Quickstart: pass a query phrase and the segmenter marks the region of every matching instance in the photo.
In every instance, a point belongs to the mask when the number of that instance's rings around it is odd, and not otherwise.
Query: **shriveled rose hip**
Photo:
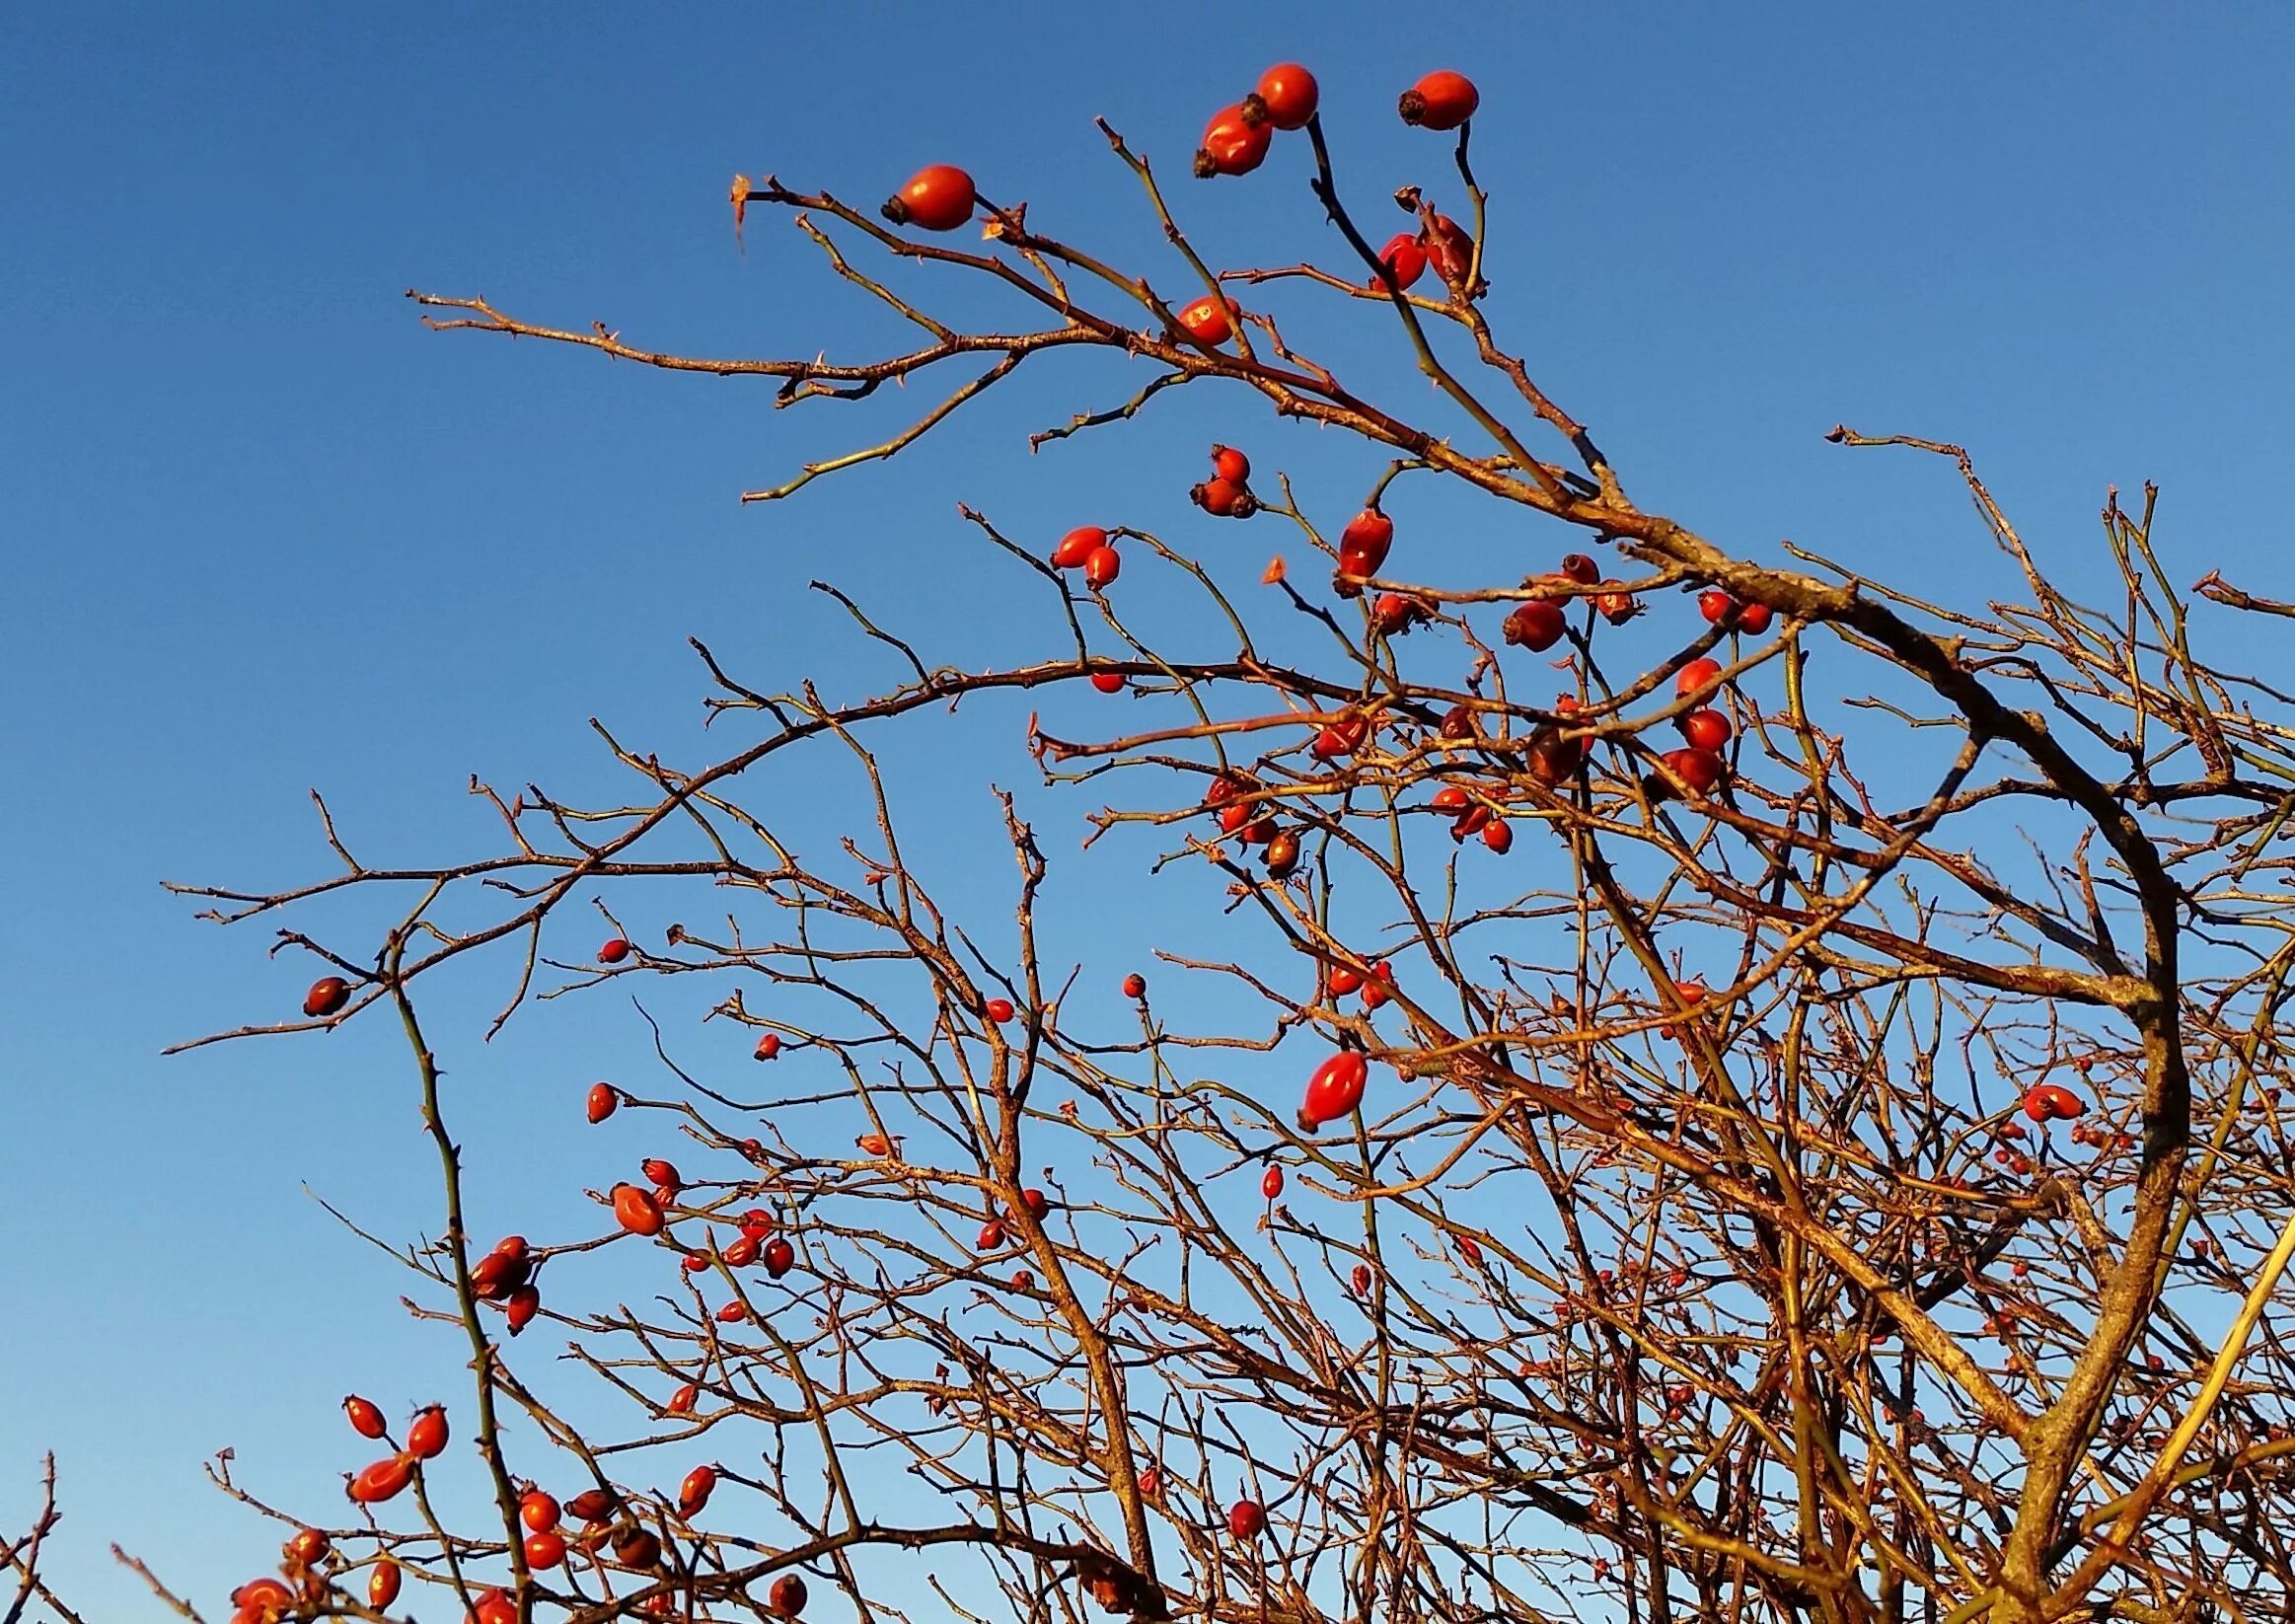
[[[1213,516],[1247,519],[1259,512],[1259,501],[1241,482],[1221,476],[1191,487],[1189,494],[1193,503]]]
[[[1449,217],[1438,214],[1433,216],[1422,237],[1428,260],[1446,284],[1463,285],[1472,266],[1474,247],[1471,235]]]
[[[619,1494],[609,1489],[595,1488],[582,1492],[564,1505],[565,1515],[586,1523],[600,1520],[612,1514],[622,1504]]]
[[[1371,622],[1380,634],[1390,637],[1404,634],[1427,616],[1426,606],[1416,599],[1397,593],[1381,593],[1371,607]]]
[[[1534,600],[1519,605],[1508,615],[1502,628],[1505,642],[1542,653],[1561,639],[1567,629],[1564,614],[1559,604],[1542,600]]]

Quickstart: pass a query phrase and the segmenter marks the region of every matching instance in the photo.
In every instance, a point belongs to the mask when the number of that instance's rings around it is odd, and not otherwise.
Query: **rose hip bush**
[[[870,693],[772,692],[701,650],[723,756],[685,765],[612,741],[636,794],[598,808],[486,789],[503,841],[484,860],[369,868],[327,828],[340,871],[281,894],[193,887],[223,923],[264,926],[318,978],[300,1006],[201,1041],[400,1022],[444,1173],[441,1240],[406,1249],[415,1304],[469,1344],[474,1386],[406,1422],[347,1399],[346,1503],[273,1507],[253,1459],[217,1476],[286,1540],[278,1565],[256,1536],[231,1617],[727,1618],[2184,1618],[2281,1612],[2289,1596],[2289,1351],[2271,1328],[2295,1243],[2282,1126],[2293,716],[2278,687],[2207,663],[2208,626],[2292,612],[2209,575],[2189,591],[2144,498],[2105,507],[2093,604],[2052,583],[1958,447],[1836,428],[1842,447],[1907,447],[1962,482],[2022,600],[1929,605],[1811,550],[1757,563],[1655,512],[1505,338],[1467,77],[1431,71],[1399,96],[1426,162],[1390,238],[1341,188],[1324,128],[1392,113],[1323,105],[1311,72],[1287,62],[1210,113],[1193,157],[1159,169],[1103,124],[1114,168],[1169,244],[1153,264],[1120,267],[1015,204],[1027,177],[973,176],[926,151],[879,211],[767,179],[733,183],[736,229],[780,216],[838,281],[910,325],[914,342],[866,360],[689,358],[523,320],[481,299],[416,294],[434,329],[537,338],[650,367],[772,381],[782,406],[940,385],[902,431],[746,494],[769,502],[898,454],[1045,352],[1096,348],[1136,368],[1137,392],[1036,436],[1041,447],[1195,403],[1212,464],[1136,471],[1191,496],[1200,534],[1127,525],[1123,490],[1049,535],[1006,534],[983,491],[960,567],[1008,577],[1007,664],[961,672],[829,583],[824,590],[905,676]],[[416,1004],[434,974],[512,963],[501,1018],[553,1019],[561,995],[708,979],[707,1020],[660,1035],[660,1076],[553,1084],[533,1104],[598,1125],[586,1226],[491,1239],[467,1228],[453,1104]],[[959,701],[1010,717],[997,780],[1031,775],[1091,831],[1080,851],[1000,801],[1009,918],[967,924],[943,911],[886,761]],[[1150,964],[1059,961],[1038,934],[1144,882],[1174,888],[1198,923]],[[1281,324],[1337,310],[1433,383],[1424,412],[1361,398]],[[1261,263],[1213,263],[1184,228],[1189,176],[1268,189]],[[1307,499],[1252,435],[1270,410],[1360,443],[1361,487]],[[830,752],[856,775],[839,849],[796,856],[775,812]],[[1420,491],[1476,492],[1495,519],[1471,579],[1432,565]],[[989,332],[932,313],[960,281],[993,285],[1035,318]],[[322,939],[298,910],[348,895],[377,905],[372,938]],[[593,1291],[600,1252],[640,1264],[653,1288],[634,1304]],[[1191,594],[1185,625],[1126,613],[1150,572]],[[490,1514],[449,1521],[425,1490],[449,1475],[484,1492]],[[1093,732],[1041,719],[1060,691],[1092,697]],[[580,1427],[553,1397],[568,1371],[590,1386]]]

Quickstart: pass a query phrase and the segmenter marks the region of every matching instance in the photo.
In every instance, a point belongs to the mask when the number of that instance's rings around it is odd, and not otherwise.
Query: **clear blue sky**
[[[870,331],[770,222],[737,258],[721,199],[736,169],[877,199],[919,163],[947,156],[1084,238],[1152,248],[1089,118],[1105,113],[1177,178],[1204,115],[1279,56],[1310,61],[1358,198],[1443,174],[1435,148],[1394,123],[1391,98],[1422,67],[1468,66],[1486,87],[1477,140],[1500,212],[1495,311],[1653,505],[1742,549],[1790,536],[1924,591],[1965,594],[1988,550],[1942,464],[1822,445],[1832,422],[1964,440],[2046,557],[2090,556],[2105,484],[2164,483],[2163,534],[2184,581],[2215,564],[2254,589],[2295,598],[2282,481],[2294,429],[2295,171],[2287,164],[2295,13],[2282,6],[1259,5],[485,9],[104,6],[0,8],[0,273],[12,329],[0,366],[0,729],[6,918],[0,936],[0,1523],[26,1512],[39,1448],[61,1453],[70,1514],[55,1573],[95,1618],[158,1617],[103,1553],[118,1537],[210,1604],[271,1542],[198,1480],[202,1455],[228,1444],[264,1492],[316,1506],[356,1458],[333,1405],[352,1386],[396,1407],[465,1387],[447,1345],[407,1329],[392,1269],[331,1225],[301,1182],[402,1235],[430,1212],[430,1169],[389,1033],[158,1057],[165,1042],[282,1010],[313,972],[265,962],[261,935],[196,926],[162,878],[282,883],[323,870],[303,791],[321,786],[361,848],[402,858],[481,845],[467,775],[604,785],[585,717],[681,751],[695,742],[698,632],[764,684],[837,674],[852,643],[802,585],[824,571],[969,659],[994,654],[996,589],[964,573],[959,496],[1033,536],[1096,511],[1110,480],[1225,432],[1301,471],[1339,512],[1376,465],[1250,416],[1191,412],[1027,460],[1022,432],[1115,398],[1106,371],[1055,371],[910,458],[764,511],[732,499],[883,417],[770,411],[767,390],[419,330],[401,290],[481,291],[523,315],[699,350],[849,353]],[[583,1083],[638,1063],[641,1029],[611,999],[524,1023],[481,1053],[472,1021],[499,982],[481,976],[437,1016],[483,1184],[480,1228],[583,1223],[566,1191],[610,1176],[565,1125]],[[1289,149],[1258,178],[1177,193],[1222,260],[1329,254]],[[981,762],[920,733],[911,784],[978,812]],[[1184,524],[1176,476],[1148,518]]]

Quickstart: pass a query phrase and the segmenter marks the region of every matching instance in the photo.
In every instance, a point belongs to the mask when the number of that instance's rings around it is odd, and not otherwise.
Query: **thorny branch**
[[[1148,162],[1107,129],[1174,252],[1167,286],[1339,297],[1393,329],[1438,394],[1427,422],[1375,405],[1237,302],[1238,337],[1209,344],[1180,325],[1172,295],[997,205],[977,251],[892,231],[828,194],[736,180],[735,206],[782,208],[831,270],[925,337],[868,360],[689,358],[514,318],[487,300],[416,294],[434,328],[545,339],[666,370],[778,379],[777,405],[860,399],[957,360],[967,378],[889,439],[806,467],[757,499],[897,453],[1048,349],[1105,349],[1151,370],[1130,399],[1034,436],[1037,449],[1211,383],[1360,437],[1384,462],[1367,518],[1400,474],[1444,476],[1569,528],[1469,582],[1415,580],[1406,484],[1395,550],[1363,567],[1284,490],[1258,504],[1349,573],[1247,605],[1181,540],[1113,526],[1108,544],[1178,569],[1200,615],[1150,621],[1112,579],[1081,588],[967,510],[1038,654],[972,671],[825,582],[898,677],[872,694],[769,693],[703,650],[714,721],[757,730],[717,760],[682,767],[606,738],[636,796],[599,808],[475,784],[504,832],[491,856],[370,866],[326,823],[335,874],[279,892],[187,886],[227,924],[372,902],[380,952],[282,925],[273,951],[310,953],[355,984],[344,1007],[215,1038],[325,1028],[390,999],[415,1045],[450,1206],[442,1247],[408,1252],[417,1311],[465,1327],[501,1528],[468,1533],[410,1517],[333,1529],[313,1607],[366,1617],[351,1582],[390,1555],[417,1585],[500,1584],[517,1615],[778,1617],[798,1573],[871,1618],[906,1619],[923,1583],[964,1618],[1446,1619],[2275,1617],[2295,1589],[2286,1508],[2295,1356],[2280,1337],[2294,1174],[2281,1136],[2295,716],[2269,683],[2211,664],[2161,560],[2154,502],[2105,508],[2099,607],[2044,574],[1959,446],[1835,429],[1841,445],[1912,447],[1952,461],[2023,598],[1978,609],[1924,604],[1800,548],[1787,568],[1740,557],[1627,498],[1622,476],[1502,339],[1485,275],[1490,207],[1461,127],[1452,157],[1474,224],[1440,297],[1405,290],[1343,202],[1318,119],[1311,194],[1358,263],[1217,268],[1188,238]],[[697,1033],[657,1036],[664,1087],[601,1084],[665,1163],[528,1267],[561,1370],[510,1357],[459,1224],[461,1166],[411,998],[423,977],[501,942],[521,959],[503,1013],[637,976],[704,977],[725,990]],[[1098,737],[1024,728],[1049,807],[1098,793],[1085,855],[1055,858],[1007,796],[1013,928],[990,938],[950,919],[902,846],[888,723],[1083,684],[1126,693]],[[1109,1014],[1106,966],[1052,957],[1048,916],[1110,851],[1143,856],[1201,925]],[[612,1496],[561,1569],[521,1544],[514,1496],[562,1479]],[[975,332],[860,261],[996,288],[1026,321]],[[836,750],[858,790],[828,860],[798,854]],[[635,1300],[586,1305],[570,1261],[647,1249]],[[643,1480],[668,1459],[712,1462],[722,1487],[705,1512]],[[1308,1072],[1370,1071],[1360,1100],[1296,1115]],[[579,1374],[631,1419],[577,1427],[555,1377]],[[2233,613],[2291,614],[2208,572],[2194,594]],[[596,961],[585,903],[611,895],[618,952]],[[747,1090],[723,1080],[726,1032],[767,1068]],[[1425,235],[1456,230],[1417,187],[1397,197]]]

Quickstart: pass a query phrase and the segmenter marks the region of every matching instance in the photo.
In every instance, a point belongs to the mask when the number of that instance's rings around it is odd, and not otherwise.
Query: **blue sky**
[[[1468,66],[1485,86],[1476,141],[1495,200],[1493,311],[1549,388],[1591,423],[1642,501],[1755,554],[1788,536],[1922,592],[1965,597],[1997,567],[1944,464],[1823,445],[1831,423],[1964,441],[2042,555],[2077,579],[2093,562],[2103,488],[2158,479],[2173,567],[2295,598],[2280,476],[2295,429],[2295,176],[2284,161],[2295,16],[2284,8],[1668,6],[683,7],[660,15],[576,6],[441,19],[374,8],[84,6],[0,9],[0,276],[13,320],[0,377],[0,647],[7,922],[0,935],[0,1167],[10,1214],[0,1275],[0,1523],[20,1518],[41,1447],[61,1454],[71,1514],[55,1574],[97,1618],[158,1616],[103,1553],[118,1537],[207,1602],[259,1564],[263,1531],[199,1483],[200,1458],[227,1444],[265,1492],[315,1505],[353,1459],[333,1405],[352,1386],[396,1408],[463,1386],[449,1350],[407,1329],[392,1269],[332,1225],[303,1184],[399,1235],[424,1221],[431,1174],[390,1033],[159,1057],[166,1042],[283,1010],[313,972],[264,960],[262,936],[198,926],[161,879],[285,884],[324,869],[304,791],[320,786],[360,849],[407,858],[485,843],[468,775],[604,790],[588,716],[669,750],[699,748],[697,633],[763,685],[879,675],[804,583],[824,573],[968,663],[1010,654],[1008,605],[953,517],[963,498],[1026,537],[1057,535],[1146,467],[1183,468],[1126,520],[1179,531],[1202,443],[1236,436],[1342,516],[1379,463],[1227,402],[1026,456],[1025,431],[1122,397],[1107,368],[1053,369],[894,464],[748,511],[733,496],[894,420],[871,407],[771,412],[768,390],[418,328],[402,290],[485,293],[520,315],[700,351],[850,354],[884,331],[767,220],[737,256],[720,199],[737,169],[875,200],[922,162],[952,158],[1061,230],[1152,262],[1153,232],[1088,120],[1103,113],[1156,159],[1221,263],[1329,257],[1295,145],[1235,185],[1176,184],[1203,117],[1280,56],[1316,68],[1339,160],[1364,209],[1401,180],[1444,181],[1440,150],[1392,119],[1392,96],[1423,67]],[[601,1176],[566,1123],[585,1083],[637,1063],[641,1028],[603,1000],[474,1043],[495,977],[481,969],[436,1015],[480,1169],[480,1228],[584,1221],[565,1190]],[[936,841],[959,900],[1002,913],[1001,881],[955,860],[988,826],[983,776],[1018,777],[1007,732],[911,732],[904,785],[952,807]],[[1411,390],[1383,339],[1328,323],[1330,356]],[[1269,547],[1217,535],[1228,569],[1254,576]],[[1144,886],[1123,946],[1169,923]]]

